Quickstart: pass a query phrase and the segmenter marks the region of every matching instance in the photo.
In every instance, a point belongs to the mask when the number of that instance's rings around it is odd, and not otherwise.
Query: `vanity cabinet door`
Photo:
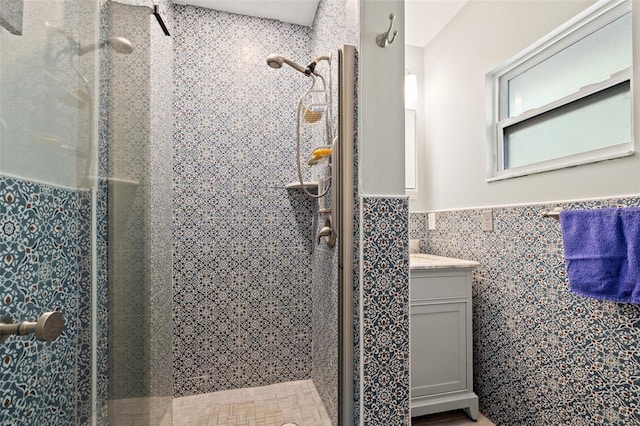
[[[411,368],[412,398],[462,390],[467,388],[467,356],[466,303],[462,302],[440,303],[419,302],[411,305]]]
[[[430,255],[425,255],[416,261],[417,265],[411,270],[410,283],[410,305],[411,333],[410,337],[411,401],[411,417],[458,409],[464,409],[472,419],[476,420],[478,416],[478,398],[473,391],[472,342],[472,270],[477,265],[473,262]],[[469,262],[469,266],[461,266],[460,262]]]

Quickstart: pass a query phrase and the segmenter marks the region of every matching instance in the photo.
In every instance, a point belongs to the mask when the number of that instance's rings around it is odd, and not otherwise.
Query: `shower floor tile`
[[[211,426],[216,425],[239,426],[280,426],[285,423],[292,422],[300,426],[331,426],[330,420],[318,394],[311,380],[303,380],[253,388],[230,390],[198,395],[177,398],[173,399],[173,426]]]

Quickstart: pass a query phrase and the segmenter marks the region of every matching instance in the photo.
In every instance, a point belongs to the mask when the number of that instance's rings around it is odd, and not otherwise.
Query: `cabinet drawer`
[[[467,297],[467,275],[463,273],[457,274],[430,275],[428,276],[416,274],[411,274],[410,285],[410,300],[414,301],[417,300],[453,297]]]

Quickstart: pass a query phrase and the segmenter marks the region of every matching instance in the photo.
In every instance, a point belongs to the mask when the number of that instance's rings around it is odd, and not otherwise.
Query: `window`
[[[630,155],[634,149],[632,109],[632,34],[631,1],[599,2],[498,69],[487,75],[488,94],[491,101],[488,120],[488,139],[490,143],[491,163],[489,181],[520,176]]]

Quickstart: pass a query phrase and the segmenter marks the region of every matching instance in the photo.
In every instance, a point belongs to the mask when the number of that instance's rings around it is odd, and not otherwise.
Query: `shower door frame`
[[[338,117],[339,138],[334,163],[336,180],[334,184],[337,192],[334,204],[338,238],[338,327],[339,331],[338,354],[338,425],[349,426],[354,424],[354,303],[354,235],[355,163],[354,151],[355,139],[356,73],[355,46],[344,44],[338,53],[339,62]]]

